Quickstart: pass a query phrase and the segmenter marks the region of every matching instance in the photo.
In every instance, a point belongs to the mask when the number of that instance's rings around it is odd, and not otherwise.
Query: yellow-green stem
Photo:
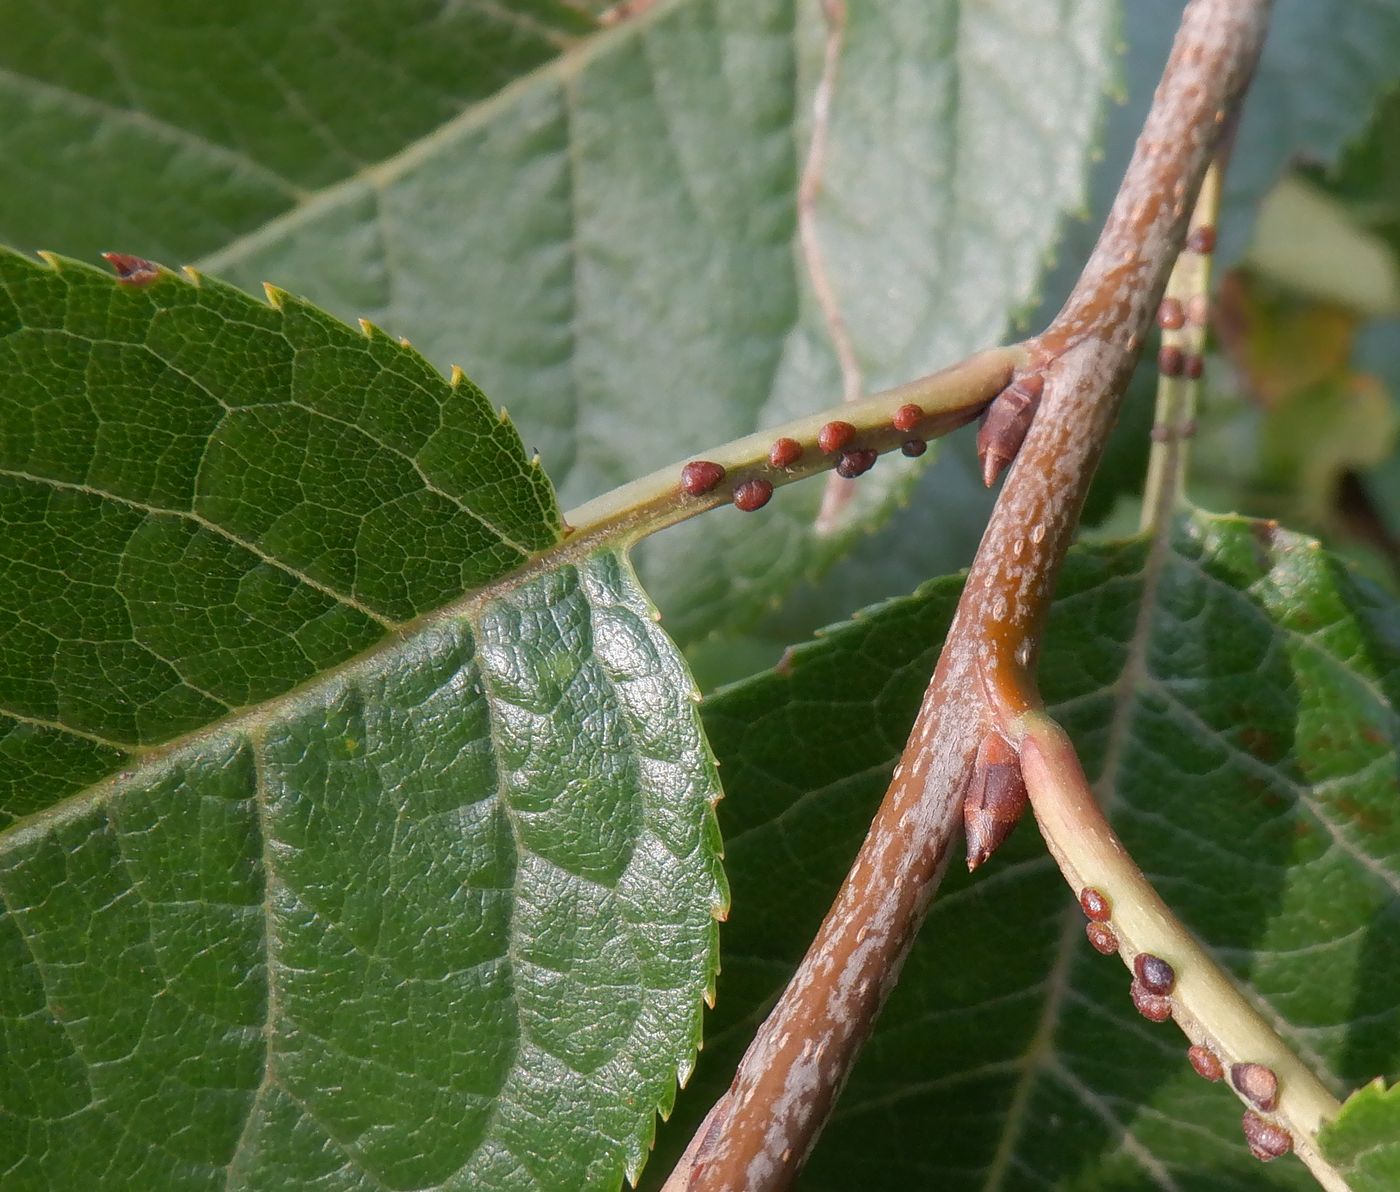
[[[1220,205],[1223,162],[1218,156],[1206,173],[1189,225],[1187,245],[1178,257],[1167,286],[1163,306],[1174,302],[1186,319],[1181,327],[1163,327],[1161,338],[1163,357],[1177,353],[1177,372],[1160,366],[1150,456],[1141,517],[1141,527],[1147,531],[1162,524],[1181,501],[1201,382],[1199,372],[1194,377],[1180,368],[1188,361],[1202,362],[1207,338],[1206,312],[1210,288],[1212,252],[1192,249],[1193,236],[1205,229],[1213,241]],[[1186,317],[1188,311],[1197,317]]]
[[[1257,1063],[1274,1070],[1279,1084],[1277,1107],[1268,1115],[1289,1131],[1297,1154],[1327,1192],[1347,1192],[1347,1183],[1322,1157],[1316,1145],[1317,1130],[1338,1112],[1338,1102],[1255,1009],[1162,900],[1104,818],[1069,739],[1057,723],[1044,712],[1030,712],[1015,723],[1024,778],[1041,833],[1076,898],[1087,888],[1100,892],[1108,901],[1120,956],[1131,972],[1136,957],[1143,953],[1165,959],[1177,974],[1171,997],[1173,1018],[1192,1043],[1210,1048],[1228,1073],[1232,1064]],[[1247,1106],[1259,1112],[1238,1089],[1234,1091]]]
[[[987,350],[941,371],[854,402],[758,432],[688,457],[713,462],[725,469],[724,481],[702,496],[689,496],[678,486],[684,459],[622,486],[571,511],[567,516],[572,541],[602,539],[623,545],[692,516],[731,501],[737,485],[748,479],[764,479],[776,488],[834,468],[838,456],[825,454],[815,444],[820,428],[835,418],[855,427],[854,445],[882,453],[899,448],[907,439],[934,439],[971,420],[1006,384],[1015,368],[1027,361],[1027,351],[1021,344]],[[787,469],[770,465],[769,450],[777,438],[791,438],[803,446],[800,460]],[[919,405],[924,417],[910,430],[897,430],[890,423],[896,411],[905,404]]]

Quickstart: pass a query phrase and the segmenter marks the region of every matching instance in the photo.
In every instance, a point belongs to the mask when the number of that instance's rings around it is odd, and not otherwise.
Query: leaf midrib
[[[633,531],[624,523],[606,521],[581,530],[524,560],[518,567],[442,606],[419,615],[373,645],[272,698],[241,708],[171,740],[129,753],[134,762],[40,810],[18,818],[0,832],[0,848],[15,847],[38,837],[119,795],[124,787],[176,756],[226,734],[254,735],[278,719],[291,716],[320,701],[325,691],[337,683],[367,673],[399,654],[411,654],[414,643],[451,621],[472,618],[483,606],[528,584],[544,572],[571,564],[606,549],[623,549]],[[574,524],[566,514],[565,525]]]

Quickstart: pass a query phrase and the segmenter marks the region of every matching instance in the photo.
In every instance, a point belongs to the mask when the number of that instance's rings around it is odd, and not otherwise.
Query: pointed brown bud
[[[1021,817],[1028,802],[1028,795],[1018,757],[1007,741],[997,731],[991,731],[983,739],[978,751],[963,804],[968,870],[973,870],[985,862],[1008,837]]]
[[[1015,458],[1028,431],[1043,393],[1044,379],[1039,373],[1019,378],[994,398],[988,409],[977,439],[977,450],[981,462],[984,482],[989,488],[1001,473]]]

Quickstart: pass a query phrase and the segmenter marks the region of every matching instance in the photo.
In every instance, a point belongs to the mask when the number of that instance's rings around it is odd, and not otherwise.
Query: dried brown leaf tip
[[[160,275],[160,266],[143,258],[125,253],[106,252],[101,255],[114,269],[119,284],[129,287],[143,287],[157,280]]]
[[[1006,839],[1019,821],[1028,803],[1028,794],[1022,774],[1019,758],[1008,742],[998,732],[992,731],[985,736],[980,744],[963,804],[964,825],[967,843],[967,862],[969,870],[974,870],[986,861]]]
[[[1256,1158],[1266,1162],[1287,1155],[1293,1148],[1293,1142],[1290,1134],[1282,1127],[1267,1121],[1252,1111],[1245,1111],[1242,1123],[1243,1132],[1251,1154]]]
[[[993,400],[988,409],[977,439],[977,451],[981,461],[984,482],[989,488],[1017,455],[1028,431],[1043,394],[1044,380],[1042,375],[1035,373],[1017,378]]]

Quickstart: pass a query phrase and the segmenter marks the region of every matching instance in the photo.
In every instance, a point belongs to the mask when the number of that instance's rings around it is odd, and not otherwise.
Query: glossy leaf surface
[[[285,297],[269,308],[222,284],[166,276],[134,288],[73,262],[55,266],[0,256],[5,365],[0,383],[3,773],[8,827],[0,835],[0,1019],[3,1023],[1,1170],[15,1187],[608,1188],[642,1164],[654,1123],[693,1057],[723,891],[711,807],[719,788],[693,705],[693,683],[622,556],[565,549],[550,484],[470,381],[447,382],[412,351]]]
[[[1327,1127],[1322,1136],[1324,1151],[1345,1175],[1354,1192],[1382,1192],[1400,1183],[1400,1093],[1395,1085],[1387,1089],[1383,1081],[1377,1081],[1354,1093],[1347,1101],[1337,1119]]]

